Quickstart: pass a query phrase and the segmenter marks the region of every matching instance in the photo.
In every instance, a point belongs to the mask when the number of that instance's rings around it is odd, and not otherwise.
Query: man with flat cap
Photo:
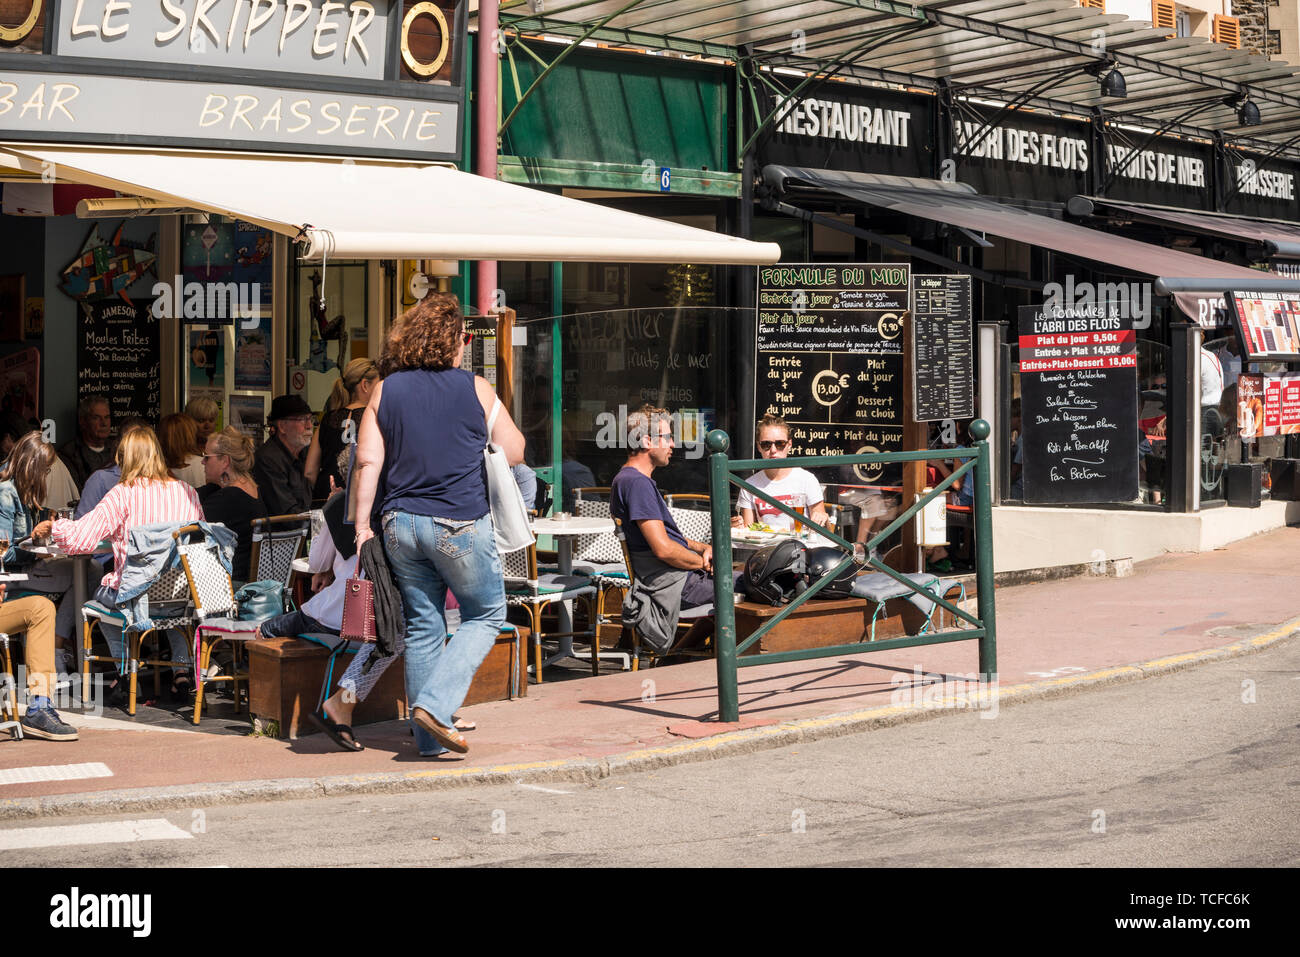
[[[271,516],[299,513],[311,509],[312,489],[305,476],[304,469],[307,450],[311,443],[313,431],[313,414],[307,403],[297,394],[286,394],[273,399],[269,417],[270,437],[256,454],[253,475],[268,512]]]

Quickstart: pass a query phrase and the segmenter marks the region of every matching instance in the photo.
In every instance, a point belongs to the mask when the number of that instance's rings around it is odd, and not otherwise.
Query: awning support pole
[[[499,146],[497,131],[499,94],[499,0],[479,0],[479,27],[477,41],[475,107],[476,129],[477,136],[475,172],[479,175],[495,180],[497,176],[497,161]],[[490,314],[497,303],[498,274],[496,261],[480,260],[476,268],[476,294],[477,314],[486,316]]]

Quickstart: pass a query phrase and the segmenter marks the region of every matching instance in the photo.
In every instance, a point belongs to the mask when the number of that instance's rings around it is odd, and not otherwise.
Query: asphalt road
[[[0,827],[0,857],[7,866],[303,865],[692,866],[732,865],[803,866],[1296,866],[1300,859],[1300,639],[1260,653],[1152,679],[1003,709],[990,719],[970,712],[945,713],[932,720],[770,751],[606,779],[593,784],[505,785],[419,793],[228,806],[91,818],[50,818]],[[70,842],[34,849],[32,842]]]

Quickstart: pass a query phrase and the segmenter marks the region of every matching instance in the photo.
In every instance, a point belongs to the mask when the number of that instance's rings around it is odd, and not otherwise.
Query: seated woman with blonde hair
[[[146,425],[128,431],[119,441],[116,457],[121,469],[121,481],[108,492],[94,509],[79,520],[61,519],[52,523],[46,520],[35,527],[35,536],[52,535],[54,542],[71,555],[92,553],[97,543],[105,539],[110,540],[115,566],[103,578],[94,600],[115,609],[123,570],[126,566],[128,533],[131,528],[158,523],[184,524],[202,520],[204,516],[194,488],[171,476],[156,434]],[[100,626],[113,656],[121,660],[124,656],[124,645],[121,627],[102,620]],[[188,643],[180,632],[168,631],[173,661],[177,666],[190,661]],[[173,694],[193,688],[190,675],[177,673],[173,680]]]
[[[255,457],[255,450],[251,439],[232,426],[209,437],[202,461],[208,483],[200,489],[200,499],[207,521],[226,525],[238,538],[232,562],[232,579],[237,589],[248,581],[251,566],[252,522],[256,519],[268,517],[268,511],[251,473]]]

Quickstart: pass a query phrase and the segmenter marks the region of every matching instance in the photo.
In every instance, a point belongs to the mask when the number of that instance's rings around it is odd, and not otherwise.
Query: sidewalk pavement
[[[50,814],[98,812],[509,781],[594,779],[620,771],[729,754],[941,714],[934,694],[911,693],[918,674],[975,677],[978,667],[977,642],[967,641],[739,669],[741,722],[718,724],[715,663],[709,661],[532,685],[525,698],[461,709],[480,726],[467,735],[471,750],[465,757],[420,758],[404,721],[358,727],[363,753],[341,753],[320,733],[292,741],[143,727],[108,716],[65,715],[82,730],[79,743],[0,740],[0,819]],[[997,597],[999,708],[1020,699],[1067,692],[1099,682],[1135,679],[1220,656],[1250,652],[1300,630],[1300,528],[1285,528],[1205,554],[1166,556],[1140,564],[1128,579],[1085,577],[999,589]],[[22,780],[68,774],[67,780]],[[947,708],[957,707],[948,684]],[[57,768],[89,764],[90,771]]]

